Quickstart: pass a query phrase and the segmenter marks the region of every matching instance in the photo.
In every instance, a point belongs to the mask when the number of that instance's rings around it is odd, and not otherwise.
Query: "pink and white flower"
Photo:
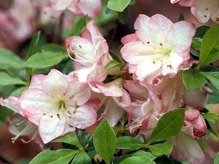
[[[76,73],[79,79],[79,81],[87,83],[91,82],[101,82],[105,79],[107,75],[107,71],[105,67],[110,60],[112,60],[110,55],[109,54],[109,49],[105,39],[104,39],[102,35],[96,26],[95,27],[94,21],[90,21],[87,25],[85,30],[81,35],[81,37],[77,36],[70,37],[66,39],[66,47],[69,53],[74,55],[73,61],[74,59],[75,70],[74,75]]]
[[[171,3],[177,3],[182,6],[187,7],[191,7],[191,12],[200,23],[207,23],[210,19],[217,23],[219,23],[219,1],[217,0],[170,0]]]
[[[22,93],[19,100],[20,101],[20,105],[26,118],[33,123],[38,126],[39,132],[43,142],[47,143],[56,138],[65,134],[69,132],[75,131],[76,128],[85,129],[92,125],[96,122],[96,113],[94,109],[86,104],[89,99],[91,95],[90,88],[85,84],[80,82],[75,78],[65,75],[60,72],[56,70],[51,70],[47,76],[43,75],[37,75],[33,76],[29,89]]]
[[[52,8],[58,12],[62,12],[67,9],[74,13],[76,15],[86,15],[90,17],[93,17],[99,14],[101,10],[101,0],[63,0],[50,0],[51,6]]]
[[[127,37],[121,41],[125,42],[124,46],[121,50],[122,57],[127,61],[129,65],[129,69],[130,73],[134,73],[139,80],[142,81],[146,80],[152,83],[154,79],[155,79],[161,76],[165,76],[169,75],[173,76],[182,69],[183,65],[188,62],[190,58],[190,54],[189,52],[192,39],[195,33],[195,28],[191,23],[183,21],[178,22],[174,24],[168,19],[161,15],[157,14],[151,17],[151,18],[145,15],[140,15],[135,22],[134,26],[136,31],[132,38],[131,37]]]
[[[217,0],[195,0],[191,8],[191,11],[192,13],[200,23],[206,23],[211,19],[215,22],[219,23],[219,1]]]

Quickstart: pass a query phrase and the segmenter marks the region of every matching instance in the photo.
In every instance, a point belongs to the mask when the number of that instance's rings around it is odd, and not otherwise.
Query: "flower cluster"
[[[208,88],[202,88],[191,92],[186,90],[182,84],[181,71],[191,68],[193,62],[190,58],[190,49],[192,38],[195,33],[195,29],[192,24],[184,21],[174,23],[162,15],[157,14],[151,17],[144,15],[139,15],[134,25],[136,33],[125,36],[122,40],[123,46],[121,50],[121,54],[124,60],[128,63],[124,70],[117,69],[113,71],[106,67],[109,63],[113,61],[109,53],[109,48],[104,38],[93,21],[88,22],[86,28],[80,36],[67,37],[65,45],[68,52],[74,63],[75,70],[68,75],[63,74],[57,70],[52,69],[48,75],[37,74],[32,77],[29,88],[21,94],[19,98],[11,97],[0,101],[1,105],[5,106],[13,110],[23,118],[36,134],[39,135],[44,144],[48,143],[56,138],[78,129],[85,129],[99,122],[103,117],[107,118],[112,126],[116,125],[124,114],[128,116],[128,128],[131,134],[142,134],[146,137],[150,136],[158,121],[165,113],[180,107],[185,107],[185,118],[183,127],[180,134],[170,141],[176,146],[173,154],[177,159],[186,158],[191,162],[198,161],[203,161],[204,156],[200,148],[194,139],[203,137],[206,133],[207,128],[204,120],[200,113],[206,104]],[[28,130],[18,134],[21,135],[28,135]],[[191,154],[191,149],[196,149],[196,154]],[[200,98],[193,98],[194,93]],[[60,5],[56,7],[67,8]],[[181,143],[186,143],[182,148]]]

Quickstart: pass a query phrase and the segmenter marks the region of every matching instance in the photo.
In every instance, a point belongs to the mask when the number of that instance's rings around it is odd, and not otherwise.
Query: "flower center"
[[[65,101],[61,100],[58,102],[59,109],[61,110],[65,110],[66,109],[66,105]]]

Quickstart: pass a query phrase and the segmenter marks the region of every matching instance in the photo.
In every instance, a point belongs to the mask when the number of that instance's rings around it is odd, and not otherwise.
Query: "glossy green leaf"
[[[219,90],[219,69],[209,69],[200,73],[204,75],[206,79],[208,79],[215,88]]]
[[[187,70],[183,72],[182,73],[182,77],[183,83],[186,89],[188,90],[192,90],[197,89],[204,86],[207,82],[204,76],[205,75],[203,75],[195,70],[190,69],[192,70]]]
[[[28,57],[26,58],[28,58],[37,52],[37,47],[40,37],[41,32],[40,31],[36,33],[35,33],[32,38],[31,41],[29,48],[29,49],[26,56]]]
[[[165,155],[169,156],[171,153],[173,149],[173,146],[171,144],[163,143],[161,144],[150,145],[148,148],[149,148],[149,149],[154,155],[159,156]]]
[[[1,48],[0,51],[0,68],[4,69],[13,68],[19,69],[23,67],[24,61],[17,56],[12,52],[6,49]]]
[[[76,146],[79,148],[83,148],[82,147],[79,141],[75,132],[73,133],[71,133],[57,139],[52,142],[61,142]]]
[[[197,28],[196,31],[195,37],[202,38],[203,38],[205,34],[208,30],[210,27],[208,26],[201,26]]]
[[[210,27],[210,28],[206,33],[203,38],[202,47],[201,45],[200,61],[198,65],[198,69],[199,68],[204,65],[208,64],[217,60],[218,58],[219,60],[219,26],[217,25]]]
[[[79,151],[75,156],[72,161],[71,164],[91,164],[91,162],[90,158],[87,153],[83,151]]]
[[[157,158],[156,157],[156,156],[151,153],[152,152],[148,152],[141,150],[136,152],[132,155],[137,156],[147,156],[147,158],[148,158],[152,161]]]
[[[27,83],[25,82],[19,78],[15,77],[13,77],[7,74],[8,73],[0,72],[0,84],[1,86],[8,85],[16,85],[21,84],[19,85],[24,85]]]
[[[81,32],[86,25],[87,20],[87,16],[85,16],[83,17],[76,21],[76,22],[73,26],[70,31],[69,36],[75,36],[80,35]]]
[[[108,8],[114,11],[123,12],[123,11],[131,2],[131,0],[109,0],[107,6]]]
[[[67,52],[65,48],[64,47],[57,44],[52,44],[54,43],[50,44],[46,44],[41,47],[41,52],[49,52],[60,53],[67,54]]]
[[[141,148],[145,146],[146,145],[142,142],[138,140],[133,138],[134,137],[125,136],[123,137],[121,137],[117,138],[116,144],[116,148],[118,149],[131,150],[136,150]]]
[[[202,39],[200,38],[193,38],[192,43],[192,48],[194,48],[196,50],[201,51]]]
[[[166,140],[178,134],[180,131],[182,127],[184,119],[184,109],[176,109],[174,110],[169,112],[163,115],[159,120],[155,128],[152,133],[151,137],[149,141],[149,143],[155,142],[162,141]]]
[[[107,120],[105,119],[103,119],[103,120],[98,126],[96,129],[93,139],[93,141],[95,149],[100,156],[104,159],[107,164],[109,164],[111,161],[115,150],[116,144],[116,136],[114,131],[110,126]]]
[[[35,157],[33,159],[30,163],[31,164],[61,164],[59,163],[64,164],[68,164],[76,154],[78,151],[71,150],[67,149],[61,149],[56,151],[50,150],[46,150],[42,152]]]
[[[127,158],[120,163],[121,164],[131,164],[140,163],[138,164],[144,163],[151,164],[155,164],[155,162],[153,161],[156,157],[152,154],[149,152],[140,151],[138,152],[137,152],[133,154],[132,155],[132,156]]]
[[[46,68],[56,65],[62,61],[62,60],[67,58],[69,57],[65,54],[61,53],[45,52],[46,53],[37,53],[32,56],[25,62],[25,66],[29,68],[40,69]]]

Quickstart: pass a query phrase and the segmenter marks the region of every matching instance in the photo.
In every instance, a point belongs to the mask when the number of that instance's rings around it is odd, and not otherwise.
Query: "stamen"
[[[25,141],[24,139],[21,139],[22,142],[27,144],[28,143],[29,143],[35,139],[37,135],[37,132],[36,132],[33,137],[29,140]]]

